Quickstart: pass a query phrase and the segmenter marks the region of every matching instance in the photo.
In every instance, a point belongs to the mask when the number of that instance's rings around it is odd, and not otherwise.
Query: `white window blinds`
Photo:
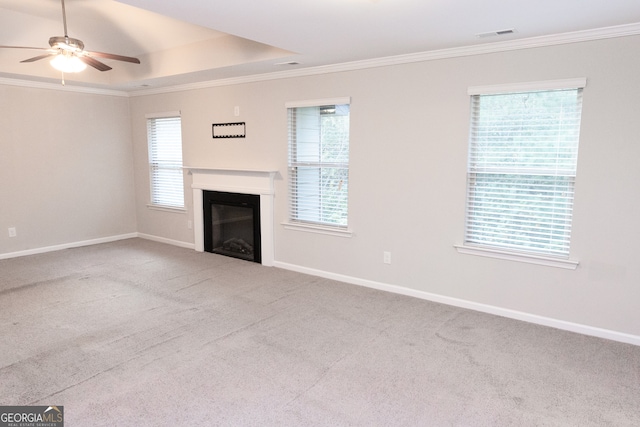
[[[181,116],[163,117],[147,117],[147,123],[149,154],[149,164],[151,191],[151,205],[173,208],[184,208],[184,190],[182,162]]]
[[[555,256],[568,257],[569,253],[582,101],[582,87],[563,90],[547,90],[529,92],[471,95],[471,120],[467,183],[466,243],[510,250],[517,250]]]
[[[288,104],[289,162],[289,219],[293,222],[343,228],[347,228],[349,167],[349,117],[350,109],[348,103],[334,103],[330,104],[295,106]]]

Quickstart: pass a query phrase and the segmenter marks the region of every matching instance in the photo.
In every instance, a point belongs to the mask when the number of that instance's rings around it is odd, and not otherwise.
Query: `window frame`
[[[523,262],[568,269],[576,269],[579,263],[577,260],[571,259],[569,253],[566,257],[542,253],[525,251],[486,244],[482,244],[467,242],[467,234],[468,220],[466,212],[465,217],[465,228],[463,244],[453,245],[459,253],[495,258]],[[470,99],[470,109],[473,105],[473,97],[479,95],[489,95],[560,90],[585,89],[586,85],[586,78],[558,80],[512,84],[469,87],[468,92]],[[467,151],[467,172],[465,199],[468,206],[470,198],[469,179],[470,167],[469,169],[470,152]],[[472,143],[471,131],[468,143],[468,150],[470,150]],[[470,128],[472,119],[470,110]]]
[[[353,233],[350,227],[349,215],[348,190],[348,183],[347,186],[347,200],[346,204],[347,216],[347,220],[345,225],[299,220],[293,217],[292,213],[295,209],[292,205],[296,202],[293,200],[294,194],[294,179],[293,164],[297,164],[297,162],[292,162],[292,151],[297,150],[292,145],[290,114],[290,109],[310,107],[321,107],[331,105],[349,105],[349,117],[351,117],[351,97],[338,97],[334,98],[317,99],[287,102],[285,105],[287,116],[288,141],[287,145],[288,149],[287,165],[288,169],[288,201],[287,218],[282,224],[285,229],[323,234],[342,237],[351,237]],[[323,167],[334,166],[325,164],[321,161],[315,162],[304,162],[307,167],[316,167],[321,171]],[[350,159],[345,162],[340,162],[340,167],[346,168],[346,172],[348,177],[350,166]],[[349,153],[350,151],[350,133],[351,127],[349,124]]]
[[[182,213],[186,212],[186,204],[184,186],[184,177],[182,134],[182,120],[180,110],[160,113],[151,113],[145,115],[145,121],[147,132],[148,166],[149,180],[149,202],[146,206],[151,209],[172,212]],[[151,127],[153,126],[152,122],[157,119],[170,119],[175,118],[180,119],[180,162],[179,166],[173,165],[164,165],[154,162],[153,145],[155,141],[152,140]],[[159,203],[155,202],[156,198],[155,193],[157,189],[158,185],[154,183],[154,168],[175,170],[180,169],[180,186],[182,193],[182,201],[181,205],[167,204]]]

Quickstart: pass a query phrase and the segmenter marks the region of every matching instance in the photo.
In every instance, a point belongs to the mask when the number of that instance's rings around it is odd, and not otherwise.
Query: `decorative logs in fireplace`
[[[204,190],[203,195],[204,235],[204,251],[229,256],[259,263],[261,262],[260,203],[260,195],[212,191]]]
[[[242,239],[234,237],[230,239],[223,242],[222,248],[226,251],[228,251],[243,254],[253,254],[254,250],[253,245],[246,242]]]

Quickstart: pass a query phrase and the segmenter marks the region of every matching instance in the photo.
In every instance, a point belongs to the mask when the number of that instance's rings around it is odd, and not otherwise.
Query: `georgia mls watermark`
[[[63,406],[0,406],[0,427],[64,427],[64,410]]]

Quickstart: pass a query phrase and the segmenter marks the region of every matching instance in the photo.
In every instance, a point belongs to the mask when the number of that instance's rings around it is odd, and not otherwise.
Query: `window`
[[[586,80],[556,82],[551,89],[520,90],[503,93],[471,93],[471,120],[467,180],[467,202],[465,244],[477,245],[509,252],[518,251],[535,255],[568,258],[569,253],[581,114],[582,92]]]
[[[289,198],[290,204],[289,221],[293,223],[346,229],[348,213],[349,149],[349,121],[350,107],[348,98],[334,100],[326,100],[287,104],[288,110],[289,154]]]
[[[149,167],[151,191],[151,206],[180,209],[184,209],[184,190],[182,162],[181,116],[179,112],[147,116],[147,124],[149,156]]]

